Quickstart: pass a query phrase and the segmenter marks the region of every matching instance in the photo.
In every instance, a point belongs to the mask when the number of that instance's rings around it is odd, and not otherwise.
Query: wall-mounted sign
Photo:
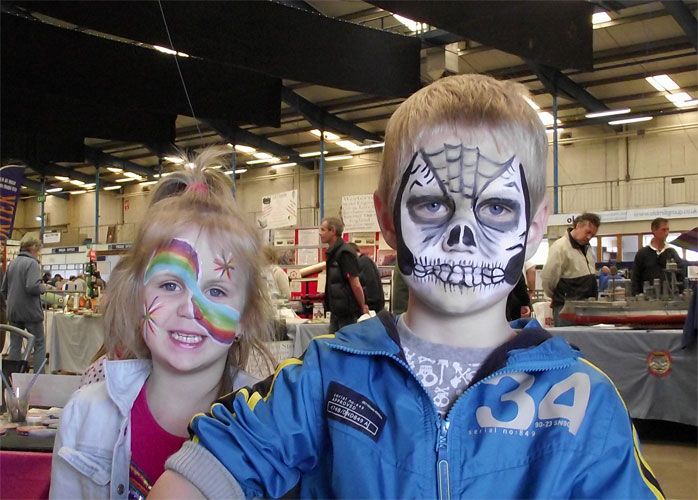
[[[123,250],[131,248],[132,244],[130,243],[117,243],[113,244],[109,244],[108,246],[108,250]]]
[[[51,249],[53,254],[54,253],[60,254],[65,253],[72,253],[79,252],[79,247],[77,246],[73,246],[75,247],[63,247],[55,248]]]
[[[680,205],[682,206],[668,207],[644,208],[622,210],[594,212],[601,218],[602,223],[633,221],[642,220],[652,220],[658,217],[663,217],[668,219],[685,218],[693,218],[698,217],[698,205]],[[581,213],[567,213],[565,214],[554,214],[549,216],[548,226],[572,225],[574,218]]]
[[[345,232],[366,231],[380,231],[375,211],[372,194],[344,196],[342,196],[342,208],[341,213],[345,228]]]
[[[45,232],[43,235],[43,240],[44,244],[53,243],[59,243],[61,239],[61,233],[59,232]]]
[[[297,224],[297,190],[289,191],[270,195],[262,197],[262,213],[258,220],[259,228],[266,229],[273,229],[294,226]]]

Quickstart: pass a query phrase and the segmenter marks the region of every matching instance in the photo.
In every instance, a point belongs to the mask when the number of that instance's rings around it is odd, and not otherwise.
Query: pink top
[[[146,393],[144,384],[131,410],[131,459],[129,479],[129,499],[144,499],[156,481],[164,471],[164,465],[167,458],[178,450],[188,438],[175,436],[162,428],[156,421],[152,415],[147,404]]]

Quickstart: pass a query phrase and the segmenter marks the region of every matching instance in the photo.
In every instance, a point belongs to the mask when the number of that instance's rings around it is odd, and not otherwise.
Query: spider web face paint
[[[520,279],[524,260],[530,208],[526,183],[522,166],[514,156],[502,162],[496,162],[482,155],[477,147],[466,147],[461,144],[444,144],[442,148],[435,150],[419,150],[414,156],[401,181],[395,206],[394,216],[398,239],[398,265],[405,279],[416,284],[410,288],[428,302],[451,311],[465,310],[472,305],[463,299],[472,294],[482,298],[506,288],[507,292]]]

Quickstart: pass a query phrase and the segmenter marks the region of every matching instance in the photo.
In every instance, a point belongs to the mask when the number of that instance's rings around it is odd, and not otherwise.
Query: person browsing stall
[[[282,362],[273,377],[249,391],[239,391],[218,401],[207,415],[195,415],[190,426],[192,438],[167,463],[168,469],[152,490],[151,498],[278,498],[288,494],[302,498],[386,499],[409,498],[662,498],[662,493],[641,456],[628,413],[610,380],[559,337],[552,337],[540,327],[514,331],[504,317],[507,296],[522,275],[524,261],[533,255],[545,231],[548,209],[545,192],[547,142],[544,127],[525,99],[527,92],[519,83],[497,81],[481,74],[444,77],[417,92],[401,104],[388,122],[380,181],[374,199],[383,238],[397,250],[399,271],[410,289],[408,311],[398,318],[386,313],[313,340],[302,358]]]
[[[682,260],[674,248],[667,246],[666,240],[670,231],[669,220],[659,217],[653,220],[651,224],[652,238],[649,244],[638,251],[634,259],[631,276],[632,295],[643,293],[644,282],[648,282],[651,286],[656,278],[663,282],[668,281],[664,271],[667,267],[667,263],[672,262],[676,264],[678,272],[677,281],[682,289]]]

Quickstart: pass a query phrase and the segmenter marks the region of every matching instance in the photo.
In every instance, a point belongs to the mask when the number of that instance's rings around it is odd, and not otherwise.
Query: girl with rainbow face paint
[[[154,365],[163,364],[169,368],[181,371],[190,371],[212,364],[224,363],[229,348],[236,340],[238,323],[245,298],[244,271],[233,255],[199,228],[191,227],[154,252],[146,268],[144,278],[144,312],[143,335],[151,354]]]

